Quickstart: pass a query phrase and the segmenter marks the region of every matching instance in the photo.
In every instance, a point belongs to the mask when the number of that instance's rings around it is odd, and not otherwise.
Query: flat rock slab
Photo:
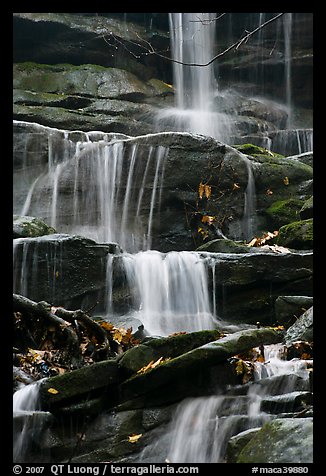
[[[55,376],[45,380],[40,389],[41,397],[44,407],[49,407],[58,406],[77,399],[84,398],[91,392],[101,388],[105,388],[117,382],[118,380],[118,367],[116,361],[112,359],[93,364],[64,374],[59,376]]]

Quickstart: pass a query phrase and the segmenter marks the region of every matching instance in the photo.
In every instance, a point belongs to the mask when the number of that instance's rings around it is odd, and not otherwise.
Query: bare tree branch
[[[189,63],[174,59],[158,51],[156,51],[150,42],[140,37],[136,32],[136,35],[139,39],[139,43],[134,41],[128,40],[128,42],[146,51],[138,55],[128,49],[125,44],[126,40],[122,41],[117,38],[111,31],[108,35],[135,57],[139,59],[141,55],[155,55],[175,63],[187,66],[192,66],[203,67],[208,66],[221,57],[233,50],[239,49],[243,43],[246,43],[250,37],[271,23],[275,21],[285,14],[284,13],[280,13],[263,23],[253,30],[248,32],[241,38],[224,50],[213,57],[207,63]],[[191,20],[194,22],[200,22],[204,24],[207,22],[216,21],[226,14],[223,13],[211,20]],[[117,47],[108,42],[103,33],[102,37],[110,46]]]

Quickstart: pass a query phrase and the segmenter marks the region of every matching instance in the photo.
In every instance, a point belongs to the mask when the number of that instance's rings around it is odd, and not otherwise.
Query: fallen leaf
[[[100,326],[105,329],[105,330],[110,331],[114,328],[113,324],[109,322],[104,321],[100,323]]]
[[[266,195],[272,195],[273,193],[274,192],[270,189],[267,189],[266,191]]]
[[[201,182],[200,183],[198,189],[199,198],[202,199],[204,194],[205,189],[205,185]]]
[[[48,393],[55,395],[59,393],[59,391],[51,387],[50,389],[49,387],[48,391],[47,389]]]
[[[209,199],[211,195],[211,186],[207,185],[205,185],[205,195],[207,199]]]
[[[286,175],[283,180],[283,182],[286,186],[289,185],[289,179]]]
[[[134,434],[128,437],[128,442],[130,443],[134,443],[138,442],[138,441],[142,436],[142,434]]]
[[[204,216],[203,216],[201,221],[205,224],[206,222],[208,225],[212,225],[216,218],[217,217],[206,215]]]
[[[154,362],[153,360],[148,363],[150,364],[148,364],[137,371],[137,374],[141,374],[146,372],[151,369],[153,369],[160,365],[161,364],[171,359],[169,358],[163,359],[163,357],[161,357],[156,361]]]
[[[234,183],[233,186],[232,190],[234,191],[235,190],[240,189],[240,186],[236,183]]]

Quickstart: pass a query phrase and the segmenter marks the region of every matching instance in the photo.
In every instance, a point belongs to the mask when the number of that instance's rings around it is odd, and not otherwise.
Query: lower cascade
[[[145,448],[139,461],[146,462],[153,462],[157,457],[159,448],[163,448],[166,453],[165,463],[225,463],[228,443],[232,437],[245,435],[259,430],[263,424],[276,418],[286,418],[286,411],[293,411],[295,397],[310,395],[309,370],[310,362],[294,358],[287,362],[282,356],[285,347],[279,344],[264,346],[264,363],[256,362],[253,369],[254,377],[253,382],[242,387],[232,387],[223,394],[219,393],[210,396],[186,399],[179,404],[165,434],[151,447]]]

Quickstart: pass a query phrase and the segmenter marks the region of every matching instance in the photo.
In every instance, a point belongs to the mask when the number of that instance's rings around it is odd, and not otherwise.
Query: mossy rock
[[[313,459],[313,424],[311,418],[285,418],[283,419],[275,419],[265,424],[261,429],[249,442],[240,453],[236,463],[294,463],[298,464],[303,463],[311,463]]]
[[[274,157],[283,158],[284,156],[280,154],[271,151],[263,147],[248,143],[249,144],[234,145],[232,146],[244,154],[249,155],[253,157]]]
[[[45,223],[42,219],[35,217],[13,215],[13,238],[37,237],[51,234],[56,233],[55,229]]]
[[[216,239],[208,242],[202,245],[195,250],[198,251],[216,252],[220,253],[247,253],[251,251],[243,242],[237,242],[232,240],[226,239]]]
[[[313,249],[313,218],[310,219],[293,222],[287,225],[282,226],[279,230],[279,234],[277,238],[277,244],[282,246],[295,249],[304,250]]]
[[[278,200],[271,204],[266,210],[267,215],[271,218],[271,223],[275,229],[292,222],[298,220],[300,211],[304,203],[302,200],[293,198],[282,200]]]
[[[313,196],[312,196],[306,200],[300,210],[300,218],[304,220],[306,219],[313,218]]]
[[[118,359],[119,363],[119,369],[122,371],[124,375],[130,375],[148,364],[153,360],[155,361],[161,357],[165,358],[173,358],[210,342],[217,340],[221,334],[219,330],[204,330],[196,332],[184,333],[158,338],[147,338],[140,344],[128,350]]]

